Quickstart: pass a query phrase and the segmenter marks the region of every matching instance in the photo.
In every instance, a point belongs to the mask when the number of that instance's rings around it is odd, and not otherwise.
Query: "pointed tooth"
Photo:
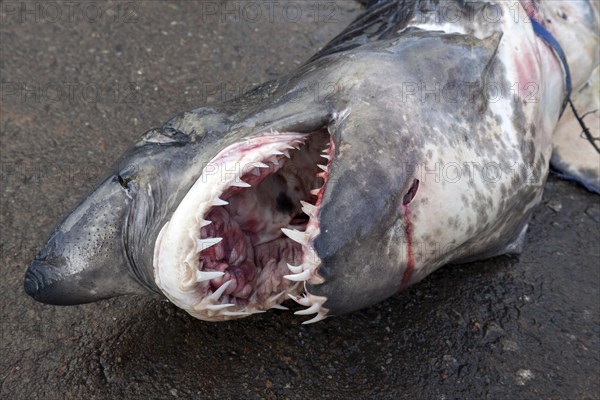
[[[303,325],[310,324],[320,321],[326,318],[326,315],[318,313],[314,318],[313,318],[309,320],[302,322]]]
[[[322,188],[318,188],[310,190],[310,194],[317,196],[319,193],[321,189]]]
[[[301,200],[302,208],[303,211],[308,215],[312,217],[316,217],[317,210],[318,210],[316,206],[307,202]]]
[[[222,241],[222,237],[214,237],[216,238],[212,238],[198,239],[196,242],[196,251],[201,251],[205,250]]]
[[[331,159],[329,155],[327,154],[321,154],[320,156],[328,160],[329,160]]]
[[[196,282],[200,282],[207,281],[223,276],[225,274],[224,272],[214,271],[197,271],[196,274]]]
[[[286,307],[278,304],[276,304],[272,306],[271,309],[285,310],[289,310],[290,309]]]
[[[307,270],[297,274],[284,275],[284,279],[285,278],[292,281],[304,281],[310,278],[311,276],[311,271],[307,269]]]
[[[207,308],[205,309],[214,310],[219,310],[230,307],[235,306],[235,304],[209,304],[205,306]]]
[[[221,315],[230,316],[247,316],[252,314],[246,311],[228,311],[226,310],[222,312]]]
[[[203,220],[205,219],[201,220],[200,225],[202,227],[204,227],[211,224],[213,222],[209,220]]]
[[[214,300],[218,300],[219,298],[224,292],[232,281],[233,280],[229,280],[221,285],[216,291],[209,296],[209,298]]]
[[[272,296],[272,299],[277,299],[283,295],[284,295],[286,291],[284,291],[286,290],[282,291],[276,295]]]
[[[302,272],[303,271],[303,267],[300,265],[301,266],[296,266],[290,265],[288,262],[287,266],[290,271],[294,274],[297,274]]]
[[[315,303],[308,308],[303,310],[297,311],[293,314],[298,315],[308,315],[316,313],[320,310],[321,306],[319,303]]]
[[[287,236],[291,239],[301,244],[306,246],[308,242],[308,238],[306,233],[294,229],[282,228],[281,227],[281,231]]]
[[[311,302],[309,298],[307,297],[293,296],[295,295],[288,294],[289,297],[297,303],[303,306],[309,307],[311,304]]]
[[[246,311],[250,314],[254,314],[263,313],[267,311],[265,310],[249,310],[251,311]]]
[[[285,290],[275,295],[270,297],[268,300],[270,302],[274,302],[284,294],[285,294],[286,291]]]
[[[278,150],[273,150],[272,149],[271,154],[276,155],[284,155],[284,153]]]
[[[223,200],[219,198],[217,198],[213,201],[212,205],[215,206],[223,206],[229,204],[228,202]]]
[[[327,166],[319,164],[316,165],[322,170],[325,171],[327,171]]]
[[[243,188],[247,188],[252,186],[248,183],[241,180],[237,180],[233,182],[232,182],[231,186],[239,187]]]
[[[291,158],[289,151],[287,149],[282,152],[285,157],[290,158]]]
[[[260,162],[255,162],[254,165],[258,168],[268,168],[269,166],[267,164]]]

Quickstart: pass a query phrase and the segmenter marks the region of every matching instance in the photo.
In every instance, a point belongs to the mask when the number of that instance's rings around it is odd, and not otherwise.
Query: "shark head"
[[[52,304],[79,304],[124,294],[151,292],[163,296],[197,318],[216,321],[237,318],[278,307],[290,297],[308,308],[299,314],[317,313],[313,321],[362,308],[381,300],[418,279],[418,269],[442,263],[445,257],[411,254],[413,236],[448,232],[445,220],[436,217],[457,214],[457,203],[477,189],[460,185],[444,190],[425,183],[413,168],[428,162],[428,148],[446,145],[451,124],[469,124],[469,118],[480,115],[483,103],[471,104],[472,113],[462,103],[433,108],[430,103],[403,99],[407,84],[440,77],[451,81],[451,70],[480,86],[494,57],[500,35],[482,41],[471,36],[414,30],[401,37],[327,55],[308,63],[291,76],[261,86],[233,102],[211,109],[200,109],[180,114],[160,129],[150,131],[120,159],[112,173],[57,227],[47,244],[31,264],[25,278],[25,291],[36,300]],[[315,86],[328,89],[316,96]],[[438,200],[427,202],[428,196],[437,196]]]

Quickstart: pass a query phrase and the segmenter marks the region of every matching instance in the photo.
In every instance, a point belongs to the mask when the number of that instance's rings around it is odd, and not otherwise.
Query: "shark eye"
[[[132,188],[131,184],[134,179],[136,171],[136,167],[132,165],[128,165],[115,171],[114,181],[118,182],[120,186],[124,189],[128,191]]]
[[[404,196],[403,198],[402,205],[405,206],[409,204],[414,198],[417,192],[419,185],[419,181],[418,179],[414,179],[412,184],[408,191]]]
[[[120,186],[125,189],[128,189],[129,179],[125,179],[124,177],[119,174],[117,174],[116,177],[116,179]]]

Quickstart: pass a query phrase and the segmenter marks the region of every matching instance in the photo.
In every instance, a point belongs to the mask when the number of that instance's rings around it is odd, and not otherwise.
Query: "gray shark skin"
[[[530,23],[523,21],[528,5],[535,5],[536,15],[563,44],[575,30],[581,40],[577,47],[564,47],[571,68],[574,89],[583,85],[598,64],[598,13],[587,1],[571,2],[569,24],[557,16],[557,2],[419,1],[378,1],[332,42],[291,75],[264,84],[231,102],[181,113],[160,128],[149,131],[117,162],[108,175],[55,230],[48,242],[32,262],[25,276],[24,290],[37,301],[60,305],[80,304],[126,294],[148,294],[168,299],[197,318],[214,321],[238,318],[279,306],[290,297],[307,308],[298,314],[317,314],[308,323],[370,306],[415,283],[445,264],[521,252],[530,214],[541,198],[552,153],[552,134],[558,122],[565,93],[563,68],[551,48],[534,35]],[[450,5],[460,18],[441,21],[435,11]],[[500,12],[501,18],[488,19],[490,7]],[[314,87],[327,88],[317,94]]]

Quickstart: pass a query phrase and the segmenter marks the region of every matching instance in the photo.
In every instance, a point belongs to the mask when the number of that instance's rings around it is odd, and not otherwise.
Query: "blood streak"
[[[409,285],[415,265],[412,247],[412,241],[413,227],[412,222],[410,218],[410,210],[407,203],[407,205],[402,205],[404,213],[404,227],[406,244],[407,252],[407,261],[406,268],[402,277],[401,284],[401,289],[405,288]]]

